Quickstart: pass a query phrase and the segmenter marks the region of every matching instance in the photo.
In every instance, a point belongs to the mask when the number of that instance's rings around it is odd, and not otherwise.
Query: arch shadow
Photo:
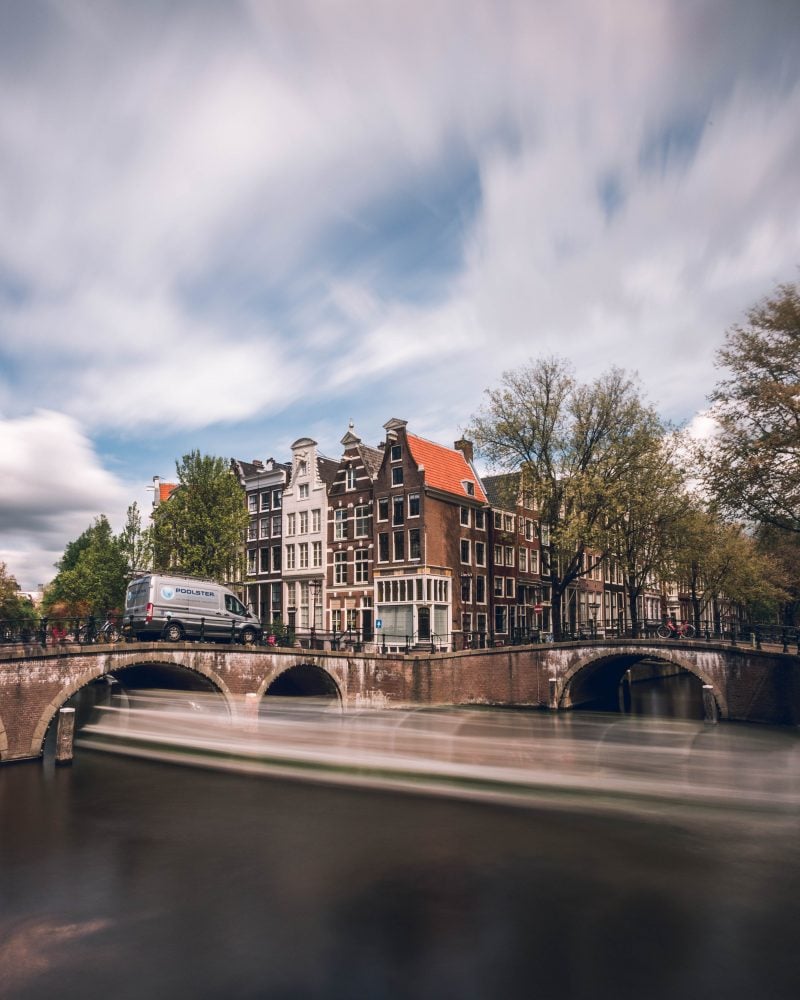
[[[618,710],[618,687],[627,671],[643,661],[663,664],[695,677],[702,685],[711,687],[721,719],[727,717],[727,702],[713,681],[712,677],[689,657],[681,655],[680,651],[639,648],[629,651],[616,651],[612,653],[601,651],[583,658],[559,678],[556,689],[556,708],[568,709],[591,703],[607,710]]]
[[[340,685],[334,675],[319,665],[308,663],[301,663],[280,667],[271,672],[260,685],[257,693],[262,701],[267,697],[299,697],[336,698],[340,705],[344,705],[344,698]]]
[[[107,669],[107,664],[84,672],[72,683],[61,689],[57,695],[49,702],[40,716],[33,733],[30,746],[31,756],[41,756],[48,731],[57,714],[73,696],[107,676],[113,677],[139,670],[151,681],[158,679],[170,681],[168,688],[176,678],[185,675],[203,679],[205,683],[189,690],[205,689],[209,687],[224,698],[229,711],[231,711],[233,700],[230,690],[223,680],[214,671],[197,669],[188,665],[165,661],[156,656],[149,658]],[[174,684],[175,690],[186,690],[187,688]],[[144,686],[156,686],[152,682]]]

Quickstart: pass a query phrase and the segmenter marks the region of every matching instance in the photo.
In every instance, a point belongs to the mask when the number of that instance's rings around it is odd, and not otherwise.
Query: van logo
[[[175,590],[171,587],[165,586],[161,588],[161,596],[166,600],[172,600],[175,595]]]

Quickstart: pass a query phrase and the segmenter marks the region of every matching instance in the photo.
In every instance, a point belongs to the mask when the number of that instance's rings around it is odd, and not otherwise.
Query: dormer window
[[[303,476],[307,475],[307,460],[300,460],[297,465],[297,476]]]
[[[470,481],[464,481],[463,483],[465,491],[468,496],[475,496],[475,486],[474,482]]]
[[[346,468],[345,479],[346,490],[351,491],[356,489],[356,471],[353,466],[349,466]]]

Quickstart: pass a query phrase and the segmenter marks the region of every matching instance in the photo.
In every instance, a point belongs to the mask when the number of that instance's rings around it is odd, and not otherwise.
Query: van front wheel
[[[183,629],[179,623],[169,622],[164,628],[162,634],[163,639],[170,642],[178,642],[182,640],[184,633]]]
[[[242,639],[242,643],[249,646],[255,644],[256,640],[256,632],[251,628],[245,628],[241,634]]]

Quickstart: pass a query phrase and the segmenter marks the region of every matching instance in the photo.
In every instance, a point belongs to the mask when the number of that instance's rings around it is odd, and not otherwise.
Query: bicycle
[[[118,624],[109,616],[103,624],[94,630],[89,624],[82,627],[79,632],[79,642],[84,643],[94,642],[97,643],[115,643],[119,641],[121,637],[121,630]]]
[[[681,622],[679,625],[671,621],[667,621],[658,627],[656,633],[658,637],[662,639],[675,638],[691,638],[695,636],[696,632],[695,627],[688,622]]]

